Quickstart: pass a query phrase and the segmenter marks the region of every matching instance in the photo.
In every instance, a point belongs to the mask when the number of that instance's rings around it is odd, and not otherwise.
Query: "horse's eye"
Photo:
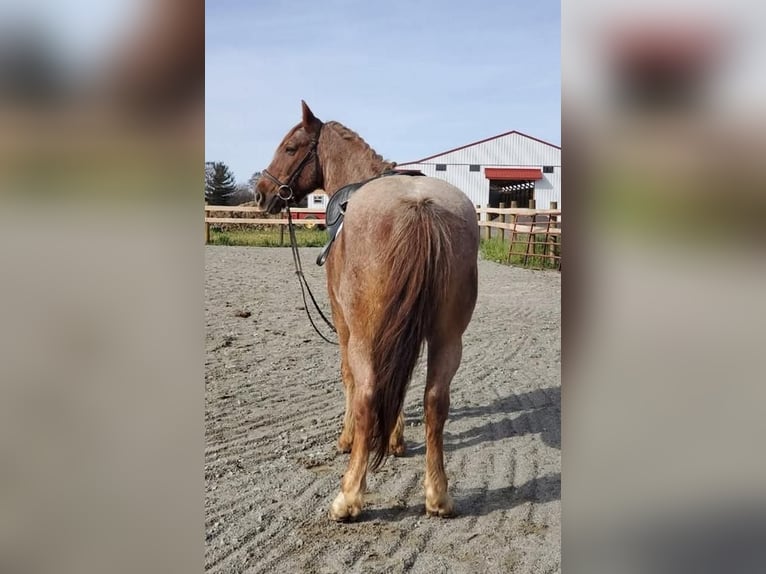
[[[285,150],[288,155],[294,155],[296,152],[296,148],[294,147],[287,147]]]

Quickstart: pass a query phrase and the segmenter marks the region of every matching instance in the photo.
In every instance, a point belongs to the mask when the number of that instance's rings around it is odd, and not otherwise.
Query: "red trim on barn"
[[[515,181],[524,180],[539,180],[543,178],[541,169],[533,168],[485,168],[484,170],[486,179]]]

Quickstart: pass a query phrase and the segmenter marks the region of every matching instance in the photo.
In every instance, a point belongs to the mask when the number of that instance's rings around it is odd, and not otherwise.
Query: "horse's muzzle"
[[[286,203],[277,195],[273,195],[270,199],[263,207],[266,212],[270,214],[276,214],[280,212]]]

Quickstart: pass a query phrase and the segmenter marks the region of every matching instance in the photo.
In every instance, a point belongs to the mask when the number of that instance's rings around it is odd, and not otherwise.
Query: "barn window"
[[[313,198],[313,204],[316,205],[322,205],[324,204],[323,197],[324,196],[318,195],[314,195]]]
[[[479,172],[480,170],[480,165],[476,164],[471,164],[469,167],[469,171],[472,172]]]
[[[436,171],[446,171],[446,164],[436,164],[436,168],[435,166]]]
[[[554,171],[554,166],[543,166],[543,173],[553,173]]]

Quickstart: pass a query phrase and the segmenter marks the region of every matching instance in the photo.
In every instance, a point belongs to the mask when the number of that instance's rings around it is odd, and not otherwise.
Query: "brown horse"
[[[462,358],[462,336],[470,321],[476,301],[479,233],[474,206],[463,192],[442,180],[423,176],[394,175],[373,180],[363,185],[349,200],[343,225],[327,259],[327,286],[341,351],[341,371],[346,397],[346,410],[338,449],[351,453],[348,468],[341,481],[341,490],[331,505],[330,516],[336,520],[355,518],[362,510],[368,464],[374,471],[388,454],[404,454],[402,407],[407,387],[425,340],[428,344],[427,375],[424,400],[426,439],[425,509],[429,515],[448,516],[454,513],[443,462],[443,430],[449,408],[449,386]],[[371,179],[392,167],[355,133],[334,121],[322,124],[303,101],[303,119],[283,139],[257,187],[257,202],[270,212],[277,213],[287,201],[297,201],[319,187],[331,194],[346,184]]]

